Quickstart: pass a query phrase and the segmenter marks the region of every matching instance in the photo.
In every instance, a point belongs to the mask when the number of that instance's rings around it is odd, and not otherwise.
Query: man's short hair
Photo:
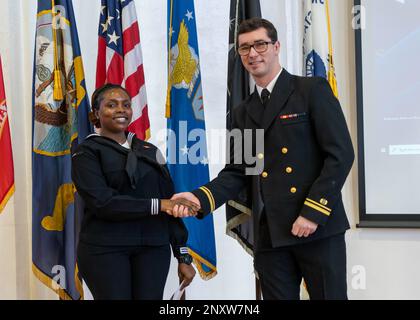
[[[239,26],[238,30],[237,39],[237,44],[239,39],[239,35],[257,30],[258,29],[263,28],[267,31],[267,35],[272,41],[276,41],[278,40],[278,36],[277,31],[273,24],[269,21],[265,19],[261,18],[258,18],[254,17],[256,18],[252,18],[244,20],[243,20]]]

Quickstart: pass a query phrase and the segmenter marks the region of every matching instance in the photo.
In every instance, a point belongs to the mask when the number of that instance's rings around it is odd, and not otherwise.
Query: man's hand
[[[294,223],[291,231],[293,235],[299,237],[299,238],[303,237],[307,238],[307,237],[315,232],[317,228],[318,224],[315,223],[301,216],[299,216]]]
[[[171,200],[175,200],[183,198],[195,204],[198,208],[197,210],[201,209],[201,205],[199,200],[193,193],[189,192],[181,192],[183,193],[179,193],[172,196]],[[192,216],[188,214],[188,207],[185,206],[181,204],[177,204],[173,207],[172,214],[173,216],[182,218]]]
[[[188,286],[192,281],[195,276],[196,272],[193,266],[183,263],[179,263],[178,266],[178,275],[181,282],[184,281],[183,287],[180,289],[182,289]]]

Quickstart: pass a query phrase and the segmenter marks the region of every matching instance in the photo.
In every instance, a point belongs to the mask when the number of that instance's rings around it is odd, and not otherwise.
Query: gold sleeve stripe
[[[304,204],[324,214],[327,216],[330,216],[331,213],[326,210],[323,209],[311,203],[312,202],[305,201]]]
[[[215,210],[215,201],[213,196],[210,190],[207,188],[203,186],[202,185],[199,189],[203,191],[206,195],[209,201],[210,205],[210,210],[211,212]]]
[[[214,211],[215,209],[215,200],[213,195],[211,191],[207,187],[203,186],[203,189],[207,191],[209,196],[211,207],[211,211]]]
[[[330,212],[331,212],[331,209],[323,205],[308,198],[306,198],[306,201],[308,201],[315,205],[316,205]]]
[[[205,193],[209,200],[210,206],[210,211],[214,211],[215,209],[215,201],[212,192],[206,187],[203,186],[199,188]]]

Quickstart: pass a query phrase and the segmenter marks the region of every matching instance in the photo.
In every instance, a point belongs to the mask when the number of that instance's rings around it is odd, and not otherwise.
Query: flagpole
[[[171,82],[170,76],[171,77],[170,69],[171,55],[172,32],[172,28],[173,22],[172,24],[173,12],[173,0],[171,0],[170,5],[170,24],[169,22],[170,27],[168,31],[169,32],[168,41],[168,83],[167,87],[166,108],[165,115],[166,119],[171,117],[170,102]],[[186,291],[185,289],[181,296],[180,300],[186,300]],[[181,284],[183,280],[179,279],[179,284]]]
[[[166,106],[165,117],[170,119],[171,113],[171,101],[170,103],[171,97],[170,99],[171,91],[171,85],[172,87],[171,80],[170,66],[171,58],[171,48],[173,28],[172,26],[173,10],[173,0],[171,0],[170,5],[170,27],[168,31],[169,32],[168,43],[168,83],[167,87]]]

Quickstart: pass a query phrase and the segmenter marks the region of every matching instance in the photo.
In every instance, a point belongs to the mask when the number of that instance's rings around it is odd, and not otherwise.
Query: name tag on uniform
[[[291,119],[295,119],[303,117],[307,115],[307,113],[305,112],[301,113],[289,114],[284,115],[280,115],[279,118],[282,120]]]

